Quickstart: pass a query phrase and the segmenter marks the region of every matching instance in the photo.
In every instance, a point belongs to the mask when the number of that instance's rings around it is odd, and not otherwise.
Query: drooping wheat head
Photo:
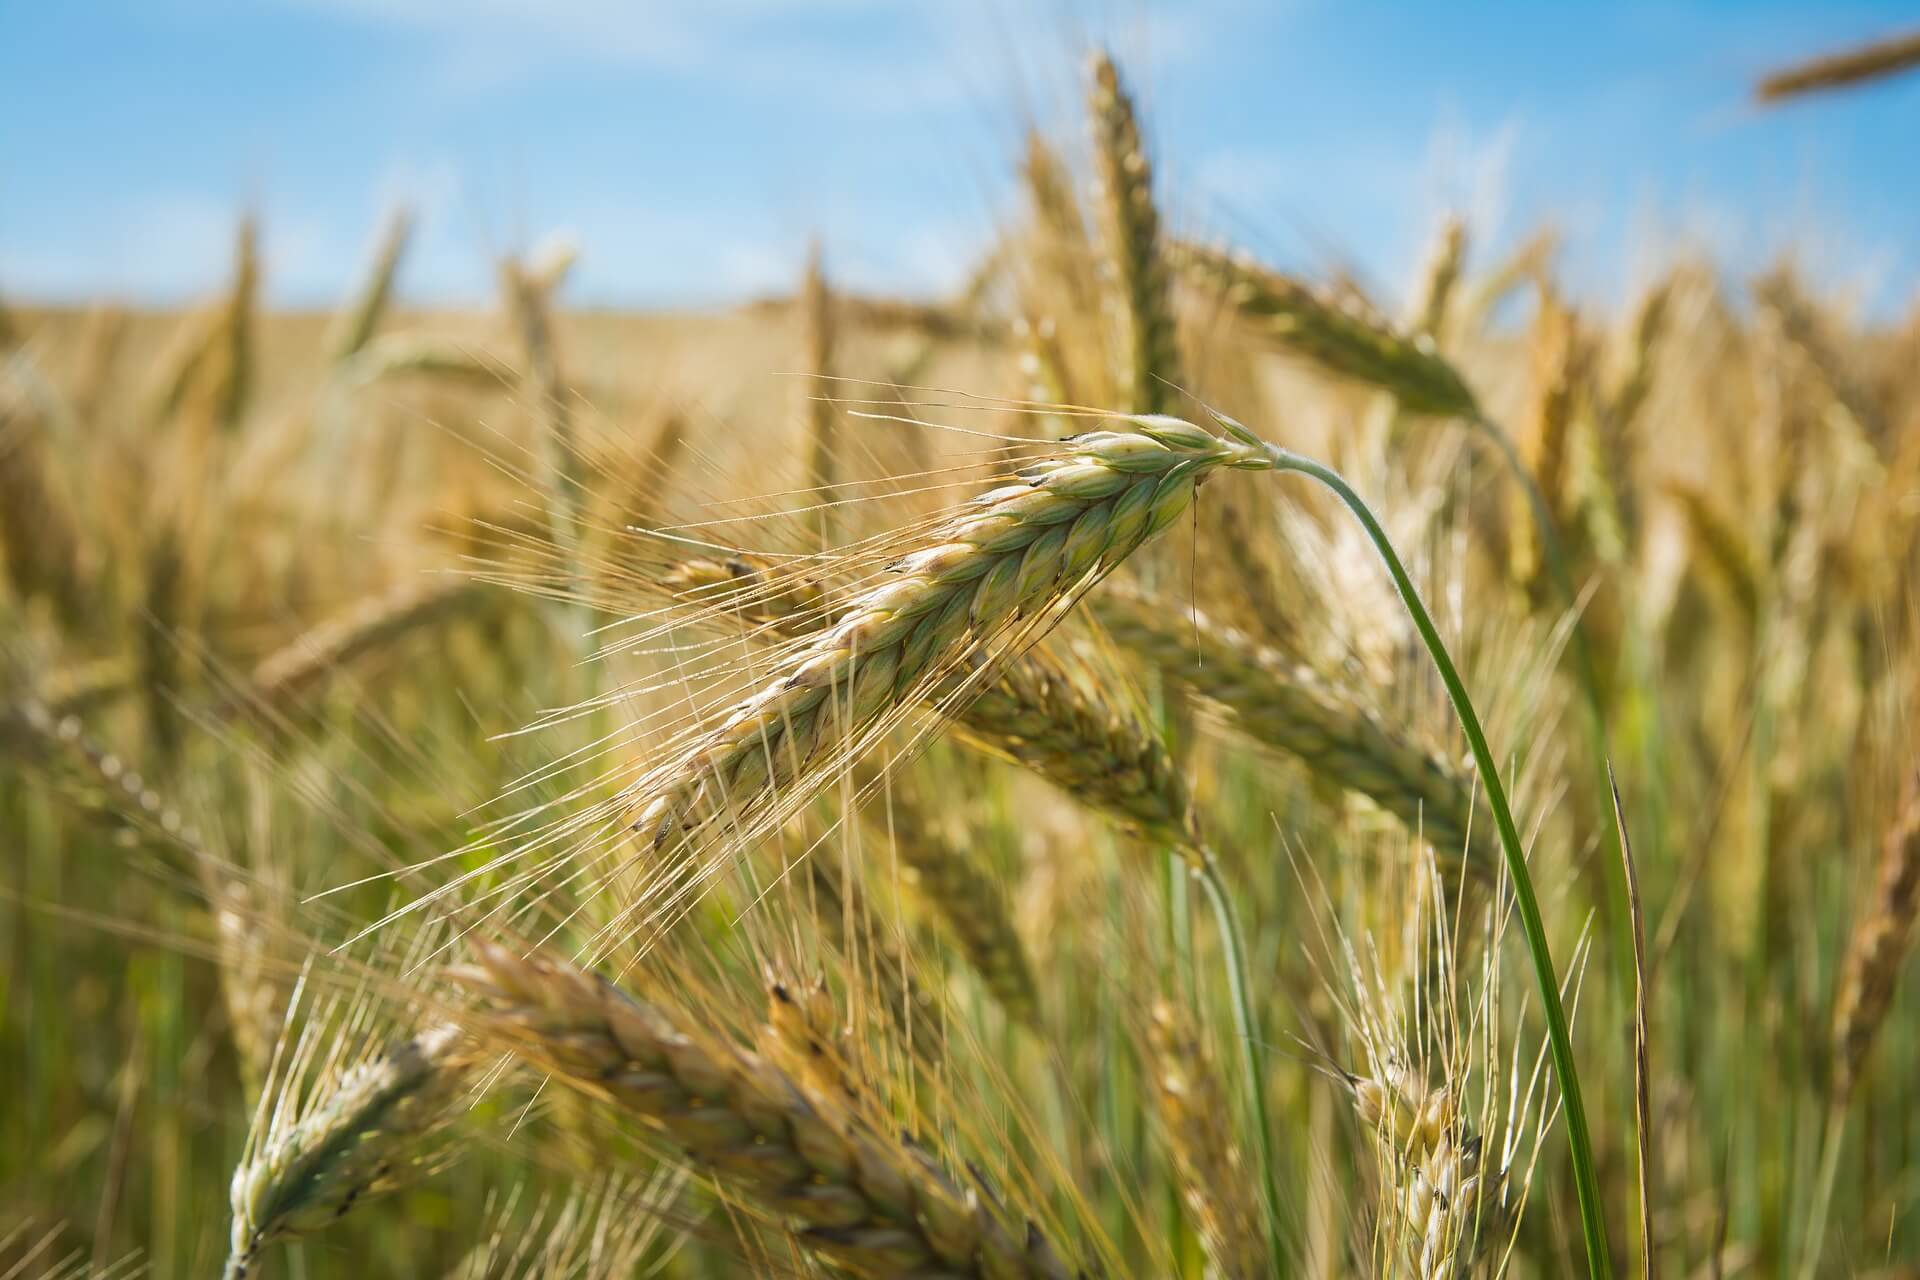
[[[1007,1277],[1065,1277],[1073,1274],[1033,1225],[1020,1238],[1000,1220],[987,1191],[956,1182],[924,1146],[892,1132],[855,1093],[859,1083],[830,1069],[818,1081],[796,1076],[664,1005],[644,1002],[551,955],[522,956],[494,943],[474,946],[475,962],[453,975],[479,997],[489,1012],[479,1031],[642,1122],[695,1157],[701,1175],[790,1230],[800,1247],[815,1258],[855,1275],[876,1278],[923,1274]],[[819,1022],[804,1019],[818,1047]]]
[[[1335,377],[1358,382],[1391,393],[1406,412],[1442,417],[1477,418],[1480,412],[1476,399],[1457,370],[1437,352],[1430,337],[1401,335],[1381,316],[1350,298],[1343,303],[1330,300],[1293,278],[1263,268],[1252,261],[1186,242],[1171,248],[1170,259],[1197,287],[1224,298],[1256,333],[1283,351],[1313,363]]]
[[[1127,429],[1092,432],[1068,441],[1059,455],[1020,470],[1017,477],[930,529],[889,568],[888,580],[856,594],[828,628],[783,654],[768,682],[714,727],[699,729],[630,792],[634,828],[658,848],[695,833],[727,813],[750,816],[808,771],[844,767],[870,746],[874,729],[901,708],[914,706],[959,671],[962,684],[947,701],[956,708],[990,685],[992,647],[1018,628],[1032,634],[1188,507],[1196,484],[1217,468],[1268,469],[1272,463],[1263,449],[1172,419],[1141,416],[1121,420]],[[963,670],[970,660],[984,664],[975,673]]]

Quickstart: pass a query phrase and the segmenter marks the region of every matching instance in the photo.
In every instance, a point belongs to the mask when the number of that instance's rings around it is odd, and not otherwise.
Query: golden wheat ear
[[[736,705],[720,724],[698,730],[630,795],[633,828],[659,848],[690,837],[729,814],[752,816],[783,794],[788,805],[805,801],[793,783],[824,762],[840,765],[869,746],[875,729],[934,691],[941,680],[1023,623],[1047,618],[1177,520],[1201,479],[1220,468],[1269,469],[1273,463],[1264,448],[1221,437],[1179,419],[1139,416],[1114,420],[1119,429],[1094,431],[1065,442],[1061,453],[1030,466],[923,535],[878,584],[854,596],[829,627],[779,657],[762,689]],[[956,693],[956,701],[974,695],[985,680]]]
[[[473,943],[474,962],[452,974],[493,1012],[481,1032],[651,1127],[696,1157],[703,1176],[790,1228],[797,1244],[814,1258],[871,1280],[923,1274],[1062,1280],[1073,1273],[1031,1227],[1024,1239],[1000,1220],[985,1196],[951,1178],[922,1145],[895,1137],[872,1121],[855,1080],[835,1072],[829,1088],[795,1075],[660,1005],[645,1002],[552,955],[523,956],[491,942]],[[804,1013],[781,1014],[786,1031],[816,1045],[821,1024]]]

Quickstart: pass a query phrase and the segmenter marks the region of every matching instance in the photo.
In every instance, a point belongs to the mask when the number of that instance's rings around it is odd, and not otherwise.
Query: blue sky
[[[422,217],[402,288],[415,301],[467,302],[488,295],[493,256],[564,229],[583,247],[569,297],[577,303],[684,306],[785,288],[817,231],[835,277],[858,287],[922,293],[951,284],[1017,205],[1015,158],[1029,120],[1078,144],[1081,53],[1094,38],[1111,44],[1144,100],[1170,220],[1179,232],[1228,239],[1305,270],[1345,264],[1393,290],[1408,276],[1441,210],[1465,209],[1489,254],[1550,216],[1565,230],[1568,268],[1580,290],[1608,302],[1689,245],[1707,244],[1737,272],[1758,268],[1792,245],[1805,268],[1879,313],[1904,309],[1920,281],[1920,77],[1765,113],[1748,106],[1748,84],[1774,63],[1911,24],[1898,4],[1382,4],[1040,0],[735,0],[648,4],[592,0],[74,0],[0,7],[0,297],[182,299],[218,286],[237,209],[262,211],[271,297],[283,303],[325,304],[349,286],[383,209],[404,198]]]

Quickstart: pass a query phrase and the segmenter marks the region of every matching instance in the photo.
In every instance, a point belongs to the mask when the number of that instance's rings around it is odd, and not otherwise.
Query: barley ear
[[[1122,332],[1119,386],[1125,408],[1138,413],[1163,413],[1172,407],[1179,381],[1178,356],[1168,277],[1162,257],[1160,220],[1154,200],[1151,163],[1145,151],[1133,102],[1111,58],[1103,52],[1092,59],[1090,112],[1094,129],[1094,152],[1100,178],[1101,211],[1106,240],[1106,259],[1119,293],[1118,316]]]

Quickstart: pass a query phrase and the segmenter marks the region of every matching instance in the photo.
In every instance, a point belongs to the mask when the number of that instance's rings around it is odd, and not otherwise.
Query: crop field
[[[1188,238],[1128,62],[1095,51],[1078,71],[1078,131],[1032,131],[1012,156],[1020,197],[961,289],[933,299],[849,288],[820,250],[780,294],[709,309],[625,311],[568,305],[568,275],[596,246],[559,237],[501,258],[491,305],[432,310],[401,290],[415,224],[396,206],[328,310],[267,306],[262,218],[235,213],[229,274],[186,309],[0,300],[0,1277],[1037,1277],[1920,1276],[1920,981],[1908,954],[1920,901],[1920,310],[1867,315],[1792,262],[1738,274],[1703,249],[1604,309],[1567,282],[1551,227],[1490,253],[1467,216],[1443,219],[1411,279],[1286,271],[1233,241]],[[1782,72],[1762,98],[1820,92],[1920,60],[1916,42]]]

